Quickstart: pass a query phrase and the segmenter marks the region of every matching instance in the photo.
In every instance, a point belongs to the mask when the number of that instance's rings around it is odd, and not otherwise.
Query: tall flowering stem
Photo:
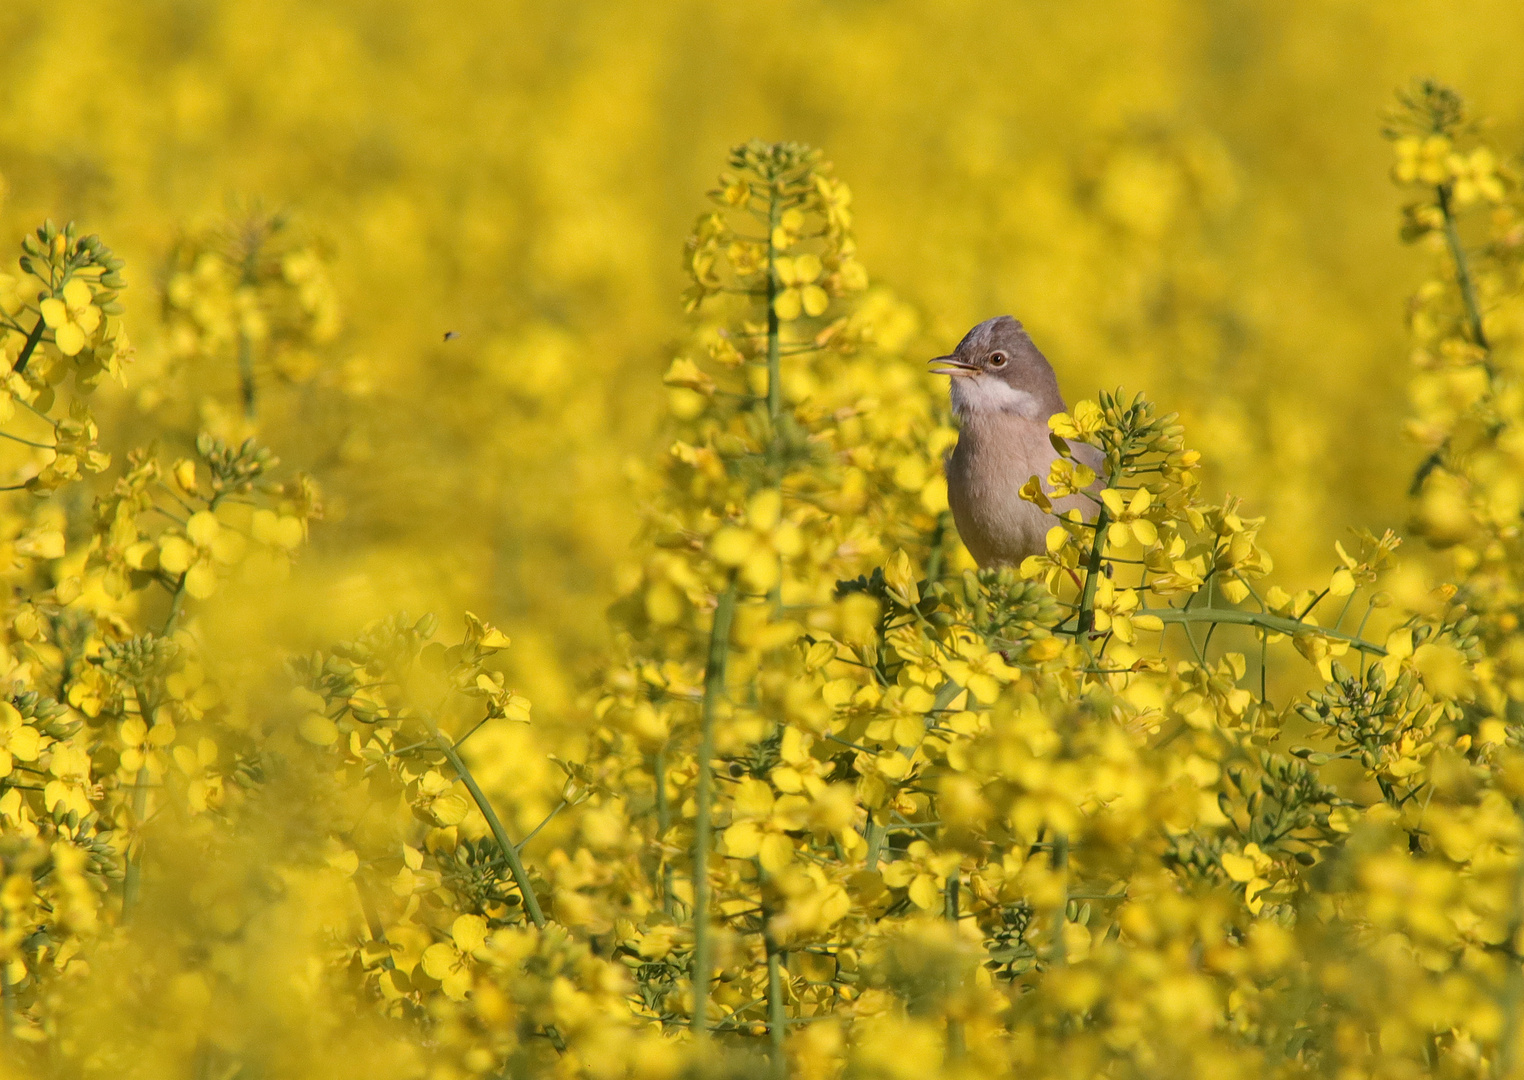
[[[713,841],[713,767],[716,712],[724,695],[730,632],[735,612],[737,593],[735,582],[730,582],[721,592],[716,603],[706,665],[697,756],[697,774],[693,861],[693,907],[692,1013],[691,1026],[696,1036],[704,1037],[708,1030],[707,1014],[712,964],[711,890],[709,857]]]
[[[778,180],[768,182],[767,229],[766,319],[767,404],[769,417],[775,427],[781,418],[783,407],[781,368],[780,320],[777,308],[777,302],[782,284],[778,275],[778,247],[777,242],[782,210]]]
[[[516,844],[512,841],[495,809],[459,753],[453,741],[440,730],[431,717],[423,713],[422,718],[435,745],[448,761],[486,821],[502,857],[508,866],[521,897],[526,914],[535,927],[544,928],[546,921]]]
[[[783,623],[783,588],[789,560],[800,554],[802,538],[790,500],[790,480],[808,479],[812,452],[784,395],[784,367],[830,348],[854,348],[858,337],[845,318],[825,321],[833,298],[862,288],[864,281],[848,236],[847,189],[830,178],[818,152],[797,144],[748,143],[731,152],[731,171],[711,195],[719,208],[701,217],[689,245],[693,286],[687,294],[691,310],[712,300],[722,319],[705,331],[709,359],[746,371],[742,391],[718,396],[716,380],[687,357],[675,360],[666,380],[677,395],[699,395],[710,400],[699,414],[706,437],[717,424],[745,434],[738,443],[726,439],[727,479],[707,494],[709,539],[701,566],[717,596],[709,630],[694,785],[692,1027],[696,1034],[708,1031],[714,912],[712,894],[715,800],[713,766],[723,718],[717,708],[727,692],[726,673],[733,624]],[[760,927],[767,975],[763,992],[773,1068],[778,1076],[786,1072],[786,944],[773,933],[773,911],[763,903]],[[658,776],[658,825],[667,818],[664,776]],[[756,696],[756,687],[736,688],[735,712]],[[760,888],[768,870],[758,864],[754,886]],[[785,725],[775,720],[769,725],[777,738]]]

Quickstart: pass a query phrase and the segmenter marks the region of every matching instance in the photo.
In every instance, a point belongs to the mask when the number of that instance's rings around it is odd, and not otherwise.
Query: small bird
[[[945,459],[949,502],[959,534],[980,566],[1019,565],[1026,557],[1046,551],[1045,536],[1054,523],[1049,514],[1020,496],[1021,487],[1035,474],[1046,491],[1050,466],[1060,456],[1050,440],[1049,417],[1066,409],[1053,370],[1019,321],[1007,314],[983,321],[968,332],[952,354],[933,359],[934,373],[951,375],[950,393],[953,410],[960,421],[959,441]],[[1055,512],[1077,507],[1086,520],[1093,518],[1099,505],[1095,498],[1082,494],[1053,500]],[[1070,443],[1072,457],[1100,473],[1103,456],[1095,447]]]

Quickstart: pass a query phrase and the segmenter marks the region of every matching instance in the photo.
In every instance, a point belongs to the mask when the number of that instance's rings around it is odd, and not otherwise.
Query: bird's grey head
[[[1007,314],[983,321],[967,333],[952,354],[931,360],[934,373],[951,375],[951,398],[954,411],[963,419],[998,413],[1009,413],[1030,419],[1043,419],[1065,408],[1052,368],[1018,320]]]

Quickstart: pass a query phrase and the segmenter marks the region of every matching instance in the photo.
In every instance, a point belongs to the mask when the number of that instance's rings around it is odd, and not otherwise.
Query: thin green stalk
[[[1260,705],[1262,710],[1269,710],[1269,705],[1267,689],[1268,671],[1267,663],[1268,655],[1268,633],[1261,633],[1260,669]],[[1256,727],[1258,720],[1258,712],[1255,721]]]
[[[161,636],[167,637],[171,636],[182,613],[186,594],[186,579],[189,571],[181,574],[178,584],[171,594],[171,605],[164,624],[160,632]]]
[[[1496,378],[1496,369],[1492,360],[1490,343],[1485,332],[1482,313],[1464,247],[1461,241],[1451,199],[1451,191],[1447,184],[1436,186],[1436,198],[1443,216],[1446,243],[1455,268],[1457,282],[1466,311],[1468,326],[1472,340],[1486,355],[1483,363],[1490,387]],[[1446,438],[1443,444],[1426,457],[1417,469],[1409,490],[1410,495],[1417,495],[1428,475],[1441,464],[1450,445],[1450,439]]]
[[[777,253],[774,244],[773,235],[779,224],[781,215],[777,183],[769,185],[766,304],[767,308],[767,361],[768,379],[767,402],[772,438],[771,454],[779,464],[778,485],[781,494],[782,478],[779,427],[782,410],[780,320],[775,308],[779,284],[775,267]],[[770,591],[769,597],[776,614],[782,607],[782,556],[778,555],[779,570],[778,581]]]
[[[786,1034],[788,1022],[784,992],[783,971],[786,954],[773,933],[773,921],[775,914],[768,899],[768,874],[758,861],[759,886],[762,892],[762,931],[766,957],[768,981],[766,998],[768,1023],[770,1074],[771,1080],[787,1080],[788,1066],[786,1055]]]
[[[1108,511],[1103,503],[1098,510],[1094,523],[1094,537],[1078,611],[1077,635],[1083,638],[1094,629],[1094,604],[1104,553],[1106,530],[1110,520]]]
[[[768,409],[770,419],[776,429],[782,410],[780,346],[780,322],[775,306],[779,283],[775,266],[776,254],[773,239],[774,231],[778,228],[781,215],[777,184],[769,185],[768,235],[767,242],[767,284],[766,289],[767,319]]]
[[[887,831],[887,826],[878,824],[871,817],[865,833],[868,849],[866,858],[868,871],[876,870],[881,856],[882,848]]]
[[[257,392],[255,378],[252,340],[246,331],[240,327],[238,346],[238,360],[241,396],[246,419],[253,420],[256,415],[256,398]],[[257,284],[259,256],[264,237],[264,222],[256,225],[244,256],[240,283],[246,288],[252,288]]]
[[[543,928],[546,921],[519,854],[518,848],[511,839],[487,797],[460,756],[451,740],[445,736],[427,714],[421,714],[421,718],[427,727],[434,742],[448,760],[486,820],[497,844],[507,863],[521,896],[528,917],[537,928]]]
[[[1494,1076],[1501,1080],[1511,1077],[1517,1055],[1521,1011],[1524,1007],[1524,957],[1520,957],[1516,950],[1516,943],[1524,926],[1524,849],[1518,853],[1509,901],[1508,946],[1509,964],[1499,1002],[1503,1015],[1498,1052],[1494,1064]],[[1524,823],[1524,805],[1516,802],[1514,807],[1517,821]]]
[[[964,1029],[960,1020],[950,1017],[947,1021],[947,1044],[946,1051],[949,1061],[960,1059],[966,1055],[966,1046]],[[946,918],[956,926],[960,916],[960,879],[957,872],[948,875],[946,882],[944,913]]]
[[[136,773],[131,808],[133,828],[137,834],[134,848],[129,853],[124,877],[121,916],[123,922],[127,922],[140,899],[143,846],[145,842],[142,832],[147,813],[150,774],[146,761]],[[152,724],[152,712],[148,707],[141,687],[133,687],[140,718],[146,724]]]
[[[241,399],[243,404],[245,417],[251,421],[256,417],[256,388],[253,361],[253,344],[247,332],[240,330],[238,346],[238,361]]]
[[[124,877],[122,908],[121,914],[123,923],[129,919],[138,902],[141,891],[141,869],[143,840],[141,831],[147,812],[147,802],[150,779],[148,768],[145,764],[137,771],[131,807],[134,828],[139,831],[135,851],[130,854]]]
[[[927,561],[925,574],[928,587],[940,580],[945,552],[946,538],[951,515],[949,511],[943,511],[938,516],[933,533]]]
[[[354,882],[368,930],[374,942],[390,947],[382,922],[369,892],[368,883],[361,882],[360,875],[355,875]],[[383,957],[381,963],[384,970],[395,970],[395,964],[389,951]]]
[[[563,810],[570,804],[564,796],[562,801],[538,824],[521,840],[517,843],[516,848],[520,851]],[[460,746],[457,741],[456,746]]]
[[[1220,623],[1254,626],[1274,632],[1290,635],[1307,632],[1348,643],[1359,651],[1381,656],[1387,655],[1385,649],[1358,636],[1304,623],[1288,618],[1265,613],[1228,609],[1205,608],[1190,610],[1175,608],[1160,608],[1146,607],[1137,609],[1133,614],[1134,618],[1145,615],[1158,617],[1165,624]]]
[[[9,960],[0,959],[0,1022],[4,1022],[0,1029],[0,1045],[9,1046],[14,1038],[15,1012],[14,988],[9,978]],[[0,908],[0,934],[9,935],[9,917]]]
[[[1490,354],[1491,348],[1484,330],[1482,315],[1466,255],[1458,233],[1457,224],[1450,201],[1451,195],[1448,185],[1440,185],[1437,190],[1438,200],[1444,219],[1444,230],[1448,248],[1455,266],[1458,284],[1467,313],[1469,326],[1473,340],[1481,349]],[[1489,356],[1485,363],[1489,378],[1495,377],[1495,372]]]
[[[694,948],[691,974],[693,1005],[691,1028],[696,1038],[707,1039],[707,1012],[713,945],[709,924],[710,888],[708,873],[708,856],[712,842],[713,760],[715,739],[714,722],[719,699],[724,695],[730,631],[735,609],[737,590],[732,579],[718,597],[707,656],[698,759],[693,867],[694,910],[693,915]]]
[[[51,444],[39,442],[21,437],[8,432],[0,431],[0,437],[8,439],[27,446],[39,449],[56,451],[58,446]]]
[[[39,313],[38,320],[29,334],[13,367],[13,373],[20,374],[24,372],[30,359],[38,345],[45,329],[45,321]]]
[[[1067,918],[1068,895],[1067,885],[1052,915],[1053,923],[1053,938],[1051,960],[1052,967],[1063,966],[1066,962],[1066,946],[1064,935]],[[1054,837],[1051,852],[1051,866],[1054,871],[1067,875],[1069,846],[1067,834],[1057,833]]]
[[[659,838],[665,838],[671,826],[671,810],[666,788],[667,766],[667,747],[665,742],[656,753],[654,763],[658,833]],[[662,859],[661,869],[663,910],[670,918],[674,913],[673,869],[670,860],[660,855]]]
[[[783,954],[770,939],[767,945],[769,1050],[771,1080],[786,1080],[789,1072],[786,1054],[786,1018],[782,976]]]

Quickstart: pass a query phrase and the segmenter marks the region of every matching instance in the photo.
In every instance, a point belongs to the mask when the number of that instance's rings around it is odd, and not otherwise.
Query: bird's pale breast
[[[984,417],[966,417],[959,441],[946,460],[950,508],[964,543],[981,566],[1002,564],[1019,565],[1024,558],[1045,551],[1045,536],[1055,522],[1045,511],[1021,498],[1020,489],[1034,474],[1045,483],[1057,454],[1049,441],[1046,420],[1030,419],[1007,413]],[[1096,503],[1083,495],[1054,501],[1058,511],[1077,506],[1087,519],[1094,515]],[[1091,448],[1083,447],[1081,461],[1092,456]]]

